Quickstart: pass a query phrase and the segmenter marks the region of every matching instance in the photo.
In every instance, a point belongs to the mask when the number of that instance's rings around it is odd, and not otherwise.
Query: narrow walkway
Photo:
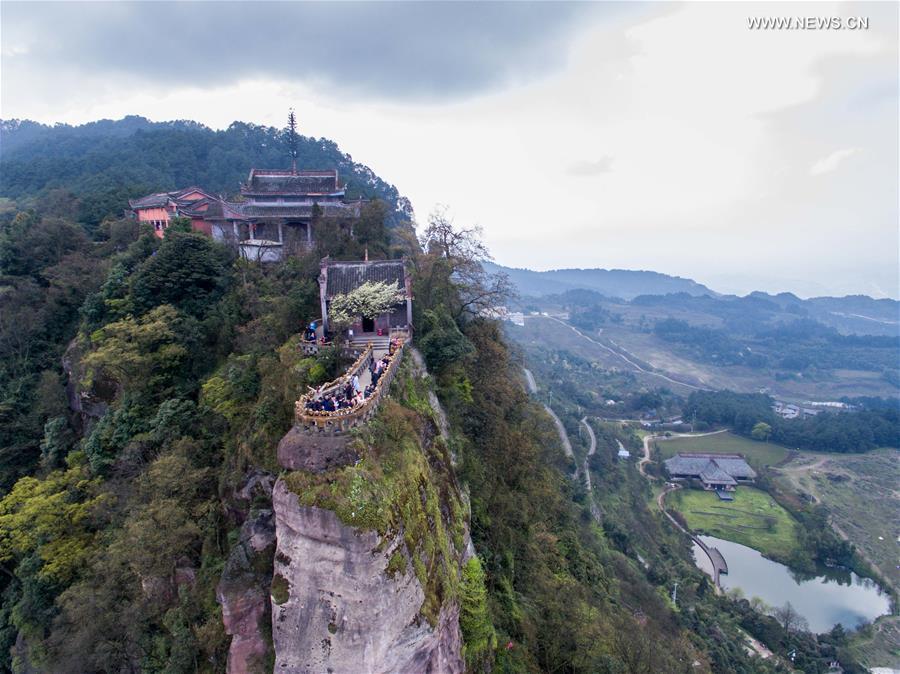
[[[677,529],[686,535],[702,549],[709,559],[713,570],[714,584],[717,592],[721,592],[720,579],[721,573],[728,573],[728,567],[723,555],[717,548],[710,548],[695,534],[682,526],[667,510],[665,506],[665,498],[667,494],[680,488],[676,483],[665,487],[656,498],[658,508]],[[655,440],[666,439],[665,436],[646,435],[643,440],[643,456],[638,464],[639,472],[652,483],[654,479],[646,473],[646,464],[650,462],[650,443]],[[703,433],[689,433],[673,434],[669,438],[682,437],[702,437],[727,432],[727,428],[722,430]]]
[[[364,390],[368,387],[372,380],[371,370],[367,367],[359,374],[359,382],[362,390]],[[384,348],[373,348],[372,355],[373,353],[373,362],[376,362],[389,352]]]

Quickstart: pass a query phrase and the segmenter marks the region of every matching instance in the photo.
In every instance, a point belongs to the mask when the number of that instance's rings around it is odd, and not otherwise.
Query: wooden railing
[[[307,404],[316,395],[324,396],[338,391],[346,384],[347,380],[360,372],[372,362],[373,351],[371,343],[344,375],[321,388],[302,397],[295,404],[295,420],[298,426],[310,433],[314,432],[334,434],[344,433],[369,421],[377,411],[381,399],[387,392],[396,373],[406,347],[406,341],[400,341],[389,363],[376,382],[374,391],[359,404],[353,407],[331,411],[319,411],[307,409]]]

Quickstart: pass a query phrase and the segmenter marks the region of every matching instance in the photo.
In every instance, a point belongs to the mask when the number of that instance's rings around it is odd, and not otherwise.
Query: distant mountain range
[[[543,271],[504,267],[491,263],[485,266],[490,273],[502,272],[507,274],[523,296],[538,296],[560,294],[570,290],[581,289],[590,290],[606,296],[629,300],[641,295],[660,295],[684,293],[694,296],[708,295],[717,296],[716,292],[693,280],[650,271],[591,269],[563,269]]]
[[[573,290],[587,290],[609,298],[631,301],[638,297],[675,295],[695,297],[706,297],[729,302],[736,300],[735,296],[721,294],[694,280],[651,271],[592,269],[562,269],[542,271],[505,267],[490,263],[484,266],[491,273],[502,272],[507,274],[523,298],[563,294]],[[808,316],[846,333],[893,336],[900,334],[900,302],[892,299],[875,299],[862,295],[802,299],[791,293],[770,294],[757,291],[747,296],[745,302],[752,299],[778,305],[782,310]]]

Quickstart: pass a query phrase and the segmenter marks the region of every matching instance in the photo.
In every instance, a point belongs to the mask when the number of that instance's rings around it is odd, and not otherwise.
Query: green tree
[[[772,434],[772,427],[768,424],[764,422],[758,422],[752,428],[751,435],[754,439],[766,442]]]
[[[142,312],[167,303],[195,316],[202,316],[217,299],[222,296],[229,283],[229,271],[226,266],[228,255],[226,249],[201,234],[173,231],[164,240],[155,254],[149,258],[138,268],[131,281],[131,296],[135,311]]]
[[[458,361],[474,351],[474,347],[467,337],[463,334],[445,306],[441,305],[434,309],[425,311],[424,316],[423,335],[419,345],[429,366],[438,372],[447,366]]]
[[[165,389],[182,374],[190,353],[182,341],[184,336],[180,329],[184,323],[178,311],[170,305],[161,305],[140,318],[128,317],[107,325],[93,333],[90,338],[93,349],[82,360],[86,375],[84,385],[89,387],[98,376],[104,376],[131,390]]]
[[[497,642],[496,634],[492,623],[489,609],[484,570],[478,557],[473,555],[463,567],[460,592],[461,596],[460,625],[464,640],[464,654],[469,671],[483,671],[490,662]]]
[[[78,452],[69,455],[67,469],[52,472],[42,479],[31,477],[22,478],[0,502],[0,564],[15,563],[34,552],[41,561],[37,576],[59,583],[67,583],[73,580],[83,566],[91,551],[94,539],[95,511],[106,499],[100,488],[100,479],[90,477],[84,455]]]

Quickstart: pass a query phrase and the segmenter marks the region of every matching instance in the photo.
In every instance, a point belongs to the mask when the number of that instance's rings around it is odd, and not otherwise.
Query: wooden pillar
[[[306,224],[307,238],[307,243],[311,248],[312,242],[312,222],[307,222]]]
[[[413,316],[412,311],[412,278],[407,272],[404,278],[404,282],[406,298],[407,327],[411,337],[412,333]],[[404,260],[404,267],[405,265],[405,258]]]
[[[236,243],[240,241],[238,225],[236,221],[232,221],[234,238],[235,238]]]
[[[278,241],[283,244],[283,226],[281,222],[279,222],[278,225]]]

